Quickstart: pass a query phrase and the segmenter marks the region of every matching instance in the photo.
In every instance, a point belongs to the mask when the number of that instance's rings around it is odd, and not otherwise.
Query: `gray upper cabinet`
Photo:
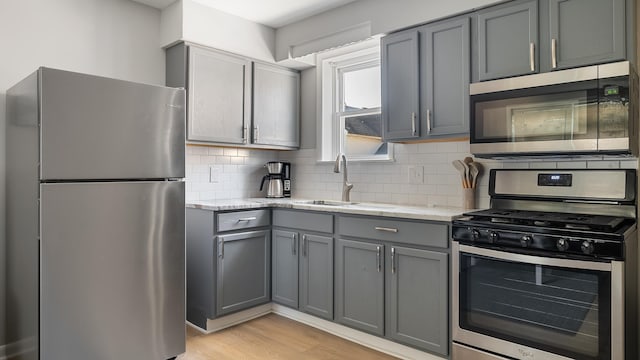
[[[425,123],[423,127],[422,138],[439,137],[445,135],[466,134],[469,130],[469,90],[471,66],[470,61],[470,17],[463,17],[431,24],[421,28],[421,42],[423,43],[421,56],[422,66],[421,78],[422,114]]]
[[[626,59],[625,14],[625,0],[549,0],[548,14],[549,24],[549,35],[546,39],[550,54],[551,70],[568,68],[592,64]]]
[[[252,142],[255,144],[291,147],[299,147],[299,130],[300,76],[299,72],[263,63],[254,63],[253,74],[253,117]]]
[[[300,72],[270,64],[255,62],[248,58],[222,51],[186,43],[181,43],[166,49],[166,86],[187,88],[187,142],[254,147],[269,149],[293,149],[299,147],[300,119]]]
[[[387,254],[390,261],[386,268],[387,280],[386,329],[387,337],[399,342],[431,351],[445,356],[449,354],[448,305],[448,253],[401,247],[389,247]]]
[[[538,11],[538,0],[532,0],[508,3],[504,5],[488,8],[478,12],[478,40],[478,76],[480,81],[535,73],[539,71]]]
[[[382,336],[384,331],[384,245],[377,243],[372,243],[337,239],[336,260],[336,321],[349,326],[371,333]]]
[[[333,289],[334,285],[333,280],[333,237],[305,234],[302,237],[300,265],[300,274],[301,278],[300,285],[300,310],[326,319],[333,320]]]
[[[236,144],[244,144],[246,132],[245,128],[250,123],[251,105],[251,62],[247,59],[220,52],[188,46],[188,82],[187,140]]]
[[[411,30],[384,37],[381,42],[382,50],[381,73],[382,89],[382,114],[383,136],[385,141],[413,139],[418,138],[420,133],[419,124],[419,99],[420,95],[419,72],[419,34],[417,30]]]
[[[479,81],[551,71],[634,58],[634,53],[627,47],[634,47],[633,20],[633,1],[616,0],[520,0],[487,8],[477,12],[478,21],[477,32],[477,54],[474,58],[477,75]]]
[[[273,230],[272,235],[272,301],[291,307],[298,308],[298,302],[299,284],[298,273],[299,260],[298,251],[298,232],[278,230]]]
[[[465,16],[438,22],[386,36],[382,40],[382,98],[383,138],[387,141],[406,141],[436,139],[469,134],[469,103],[468,96],[471,70],[470,59],[471,40],[470,17]]]
[[[270,232],[265,230],[217,236],[217,284],[216,315],[218,316],[244,309],[270,301],[270,273],[271,267],[270,258]]]

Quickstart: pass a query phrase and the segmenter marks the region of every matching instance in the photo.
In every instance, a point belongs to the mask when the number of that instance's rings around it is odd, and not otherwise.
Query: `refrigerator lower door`
[[[154,360],[171,358],[185,351],[185,231],[184,182],[141,182],[73,183],[41,184],[40,331],[40,358],[50,360],[88,359],[97,360],[119,359]]]

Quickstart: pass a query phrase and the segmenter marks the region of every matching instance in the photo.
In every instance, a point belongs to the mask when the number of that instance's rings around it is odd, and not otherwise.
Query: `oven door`
[[[624,360],[624,307],[623,262],[593,262],[524,255],[453,243],[453,305],[452,314],[454,342],[517,359],[555,359]],[[468,351],[454,352],[454,359],[479,359],[478,355]],[[466,354],[456,357],[455,353]]]

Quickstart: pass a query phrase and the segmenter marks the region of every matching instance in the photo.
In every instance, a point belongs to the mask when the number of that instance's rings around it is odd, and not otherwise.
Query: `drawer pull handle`
[[[240,218],[236,221],[241,222],[246,222],[250,221],[257,220],[257,217],[248,217],[244,218]]]
[[[397,233],[398,231],[398,229],[396,228],[380,227],[376,226],[375,229],[375,230],[388,232]]]

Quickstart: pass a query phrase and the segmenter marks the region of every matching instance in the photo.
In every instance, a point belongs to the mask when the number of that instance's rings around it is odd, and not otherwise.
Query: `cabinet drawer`
[[[448,248],[448,225],[435,223],[402,220],[394,218],[390,219],[362,217],[340,216],[338,220],[338,230],[340,235],[352,236],[367,239],[372,239],[385,241],[443,248]]]
[[[216,232],[221,232],[242,229],[252,228],[256,227],[269,226],[270,221],[269,216],[269,209],[259,209],[255,210],[241,211],[225,213],[217,213],[217,225]]]
[[[313,213],[305,212],[298,210],[278,210],[273,210],[273,225],[275,226],[307,230],[328,233],[333,233],[333,215],[327,214]]]

